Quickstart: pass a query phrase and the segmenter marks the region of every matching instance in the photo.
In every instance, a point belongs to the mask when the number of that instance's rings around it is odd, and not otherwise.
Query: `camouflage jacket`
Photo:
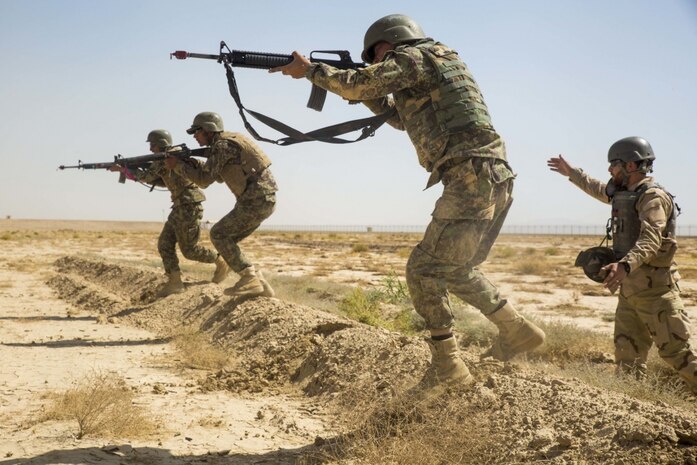
[[[271,162],[261,149],[247,137],[241,134],[229,132],[215,134],[206,163],[195,168],[184,163],[177,164],[177,171],[200,186],[204,188],[215,182],[224,182],[238,199],[245,193],[250,183],[254,183],[261,189],[254,189],[255,194],[268,195],[275,193],[278,189],[275,181],[269,169]]]
[[[139,169],[132,172],[136,181],[151,184],[155,184],[162,183],[170,192],[173,206],[195,203],[201,203],[206,199],[205,196],[198,186],[184,177],[165,167],[164,161],[155,161],[146,169]],[[186,163],[196,164],[201,162],[192,158]]]
[[[481,112],[487,111],[475,82],[455,52],[439,43],[429,39],[413,45],[402,45],[387,53],[383,61],[362,69],[352,70],[342,70],[320,63],[311,64],[305,76],[313,83],[350,101],[360,101],[376,114],[382,114],[395,107],[396,115],[387,121],[394,128],[407,131],[416,150],[420,164],[431,174],[427,188],[436,183],[442,178],[441,167],[445,167],[456,158],[483,157],[507,160],[503,141],[490,124],[470,124],[455,131],[444,128],[438,110],[444,103],[436,101],[447,75],[436,67],[443,59],[446,65],[454,63],[457,68],[456,72],[468,77],[467,86],[458,91],[463,111],[473,106],[482,107]]]
[[[677,242],[674,236],[665,234],[666,228],[673,212],[674,204],[669,194],[660,188],[648,188],[638,199],[636,203],[636,209],[641,224],[639,236],[635,244],[620,261],[628,263],[631,271],[622,283],[621,292],[624,296],[628,297],[642,290],[663,285],[671,285],[680,279],[676,263],[670,258],[674,255],[677,248]],[[575,169],[568,178],[571,182],[593,197],[609,205],[612,201],[606,192],[607,183],[592,178],[579,169]],[[628,186],[628,190],[635,191],[644,184],[653,184],[653,178],[647,177],[632,186]],[[667,266],[652,266],[663,261],[671,261]]]

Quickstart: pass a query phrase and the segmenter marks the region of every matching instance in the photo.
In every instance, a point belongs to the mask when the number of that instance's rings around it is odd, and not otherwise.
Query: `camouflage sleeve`
[[[569,181],[594,198],[602,202],[608,204],[612,202],[606,193],[606,188],[607,184],[591,177],[578,168],[574,168],[569,178]]]
[[[363,101],[379,99],[395,92],[422,84],[429,81],[430,77],[422,55],[418,50],[409,48],[403,51],[391,52],[386,59],[379,63],[360,69],[341,70],[322,63],[314,63],[309,66],[306,76],[312,83],[318,86],[349,100]]]
[[[211,166],[209,163],[213,157],[211,156],[205,164],[196,166],[182,161],[177,164],[174,170],[176,173],[191,181],[202,188],[206,188],[216,180],[211,171]]]
[[[391,96],[388,96],[377,99],[367,100],[361,102],[375,114],[378,115],[383,114],[391,110],[394,106],[394,101]],[[404,131],[405,128],[398,113],[395,113],[395,115],[389,118],[386,122],[396,129]]]
[[[210,149],[209,156],[205,163],[196,163],[192,164],[186,163],[178,163],[175,171],[196,184],[201,188],[205,188],[222,178],[221,175],[225,166],[236,159],[240,160],[239,147],[226,140],[219,140],[212,145]]]
[[[631,271],[639,266],[650,261],[655,258],[662,244],[662,237],[671,213],[672,203],[666,194],[659,189],[648,189],[638,200],[636,205],[640,222],[640,231],[639,236],[635,244],[621,261],[629,264]]]
[[[156,183],[161,180],[161,175],[155,164],[153,163],[146,169],[134,168],[129,168],[129,170],[134,177],[136,181],[148,184],[152,184]]]

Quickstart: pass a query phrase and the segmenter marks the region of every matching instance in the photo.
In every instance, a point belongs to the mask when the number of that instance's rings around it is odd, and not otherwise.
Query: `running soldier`
[[[449,298],[450,292],[478,309],[499,328],[499,334],[493,345],[485,354],[500,360],[508,360],[518,353],[529,351],[543,343],[545,333],[522,317],[476,267],[485,260],[499,232],[511,204],[514,175],[508,164],[503,141],[494,129],[480,90],[470,72],[454,50],[426,36],[419,25],[407,16],[395,14],[383,17],[369,27],[364,38],[363,60],[373,65],[357,70],[341,70],[321,63],[310,63],[306,57],[294,52],[294,62],[274,70],[297,79],[303,78],[350,101],[360,101],[376,114],[397,110],[388,123],[397,129],[406,131],[415,147],[420,164],[431,174],[426,188],[442,182],[445,190],[436,203],[431,221],[421,242],[412,252],[407,264],[406,278],[415,309],[425,320],[431,336],[428,341],[432,354],[432,363],[421,384],[425,388],[473,382],[473,378],[461,357],[452,330],[454,320]]]

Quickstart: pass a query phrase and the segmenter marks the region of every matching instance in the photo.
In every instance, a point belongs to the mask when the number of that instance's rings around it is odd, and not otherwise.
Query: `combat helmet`
[[[605,266],[617,261],[615,255],[615,254],[611,248],[599,246],[590,248],[579,253],[577,257],[574,265],[582,267],[585,275],[593,281],[602,283],[607,276],[607,272],[601,269]]]
[[[220,115],[214,112],[202,112],[196,115],[190,128],[185,131],[189,134],[194,134],[197,130],[202,129],[209,132],[223,132],[224,128],[223,121]]]
[[[166,148],[172,146],[172,137],[169,131],[162,129],[157,129],[149,132],[146,141],[147,142],[161,148]]]
[[[619,140],[612,145],[608,152],[608,162],[611,162],[615,160],[620,160],[625,163],[630,162],[635,162],[650,161],[655,160],[655,156],[652,147],[646,139],[634,136],[635,137],[627,137]]]
[[[373,63],[374,55],[373,47],[378,43],[384,41],[394,45],[402,43],[425,38],[425,35],[422,29],[414,20],[407,16],[399,14],[392,14],[381,18],[374,22],[368,29],[365,34],[364,41],[364,49],[361,55],[362,59],[367,63]]]

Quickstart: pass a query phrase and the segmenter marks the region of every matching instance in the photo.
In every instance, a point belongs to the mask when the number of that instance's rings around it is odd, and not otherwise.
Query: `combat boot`
[[[229,296],[250,298],[260,296],[264,294],[264,286],[259,278],[253,265],[246,268],[239,273],[240,278],[235,285],[225,290],[224,294]]]
[[[216,268],[213,276],[211,281],[217,284],[222,282],[227,276],[231,270],[222,256],[219,254],[215,261]]]
[[[425,399],[431,398],[443,393],[448,386],[460,385],[465,386],[474,382],[474,379],[464,362],[459,356],[459,352],[456,340],[453,336],[442,341],[434,340],[430,338],[426,340],[432,355],[431,365],[426,371],[423,377],[412,391],[415,394],[419,397]]]
[[[181,278],[181,271],[174,271],[168,274],[167,273],[168,280],[164,287],[157,293],[157,297],[161,298],[168,296],[172,294],[180,293],[184,291],[184,287]]]
[[[263,287],[264,291],[262,295],[264,297],[273,297],[275,296],[275,292],[268,282],[265,279],[260,269],[257,272],[257,276],[259,279]]]
[[[517,354],[529,351],[539,346],[544,342],[545,336],[544,332],[538,327],[521,316],[510,303],[506,303],[503,307],[486,317],[498,327],[499,333],[491,348],[484,353],[482,357],[490,356],[501,361],[508,361]]]

